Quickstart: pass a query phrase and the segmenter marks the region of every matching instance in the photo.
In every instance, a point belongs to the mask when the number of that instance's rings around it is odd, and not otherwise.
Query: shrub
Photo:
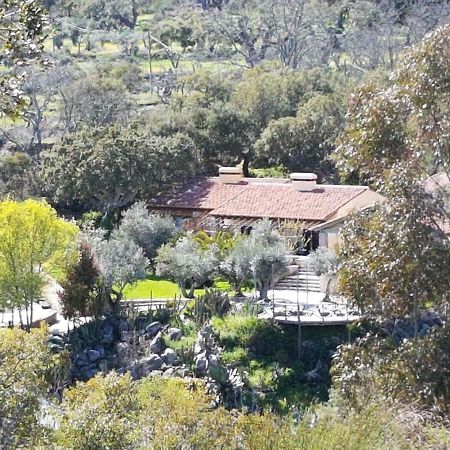
[[[320,247],[310,254],[310,258],[309,260],[308,267],[312,270],[318,275],[330,275],[334,273],[336,269],[336,265],[337,261],[336,256],[332,251],[327,248]]]
[[[207,289],[204,295],[198,297],[187,305],[185,309],[185,315],[191,318],[197,325],[201,326],[214,316],[221,317],[228,313],[231,308],[231,303],[228,294],[219,290],[213,289]]]
[[[141,406],[138,401],[138,385],[132,381],[130,375],[120,376],[113,372],[105,376],[97,376],[84,383],[78,383],[73,387],[65,392],[59,419],[59,427],[55,435],[57,444],[63,448],[91,449],[96,448],[101,449],[112,448],[129,449],[133,448],[134,443],[139,434],[138,423]]]
[[[237,347],[232,350],[228,350],[223,352],[221,355],[221,360],[226,364],[241,364],[247,362],[247,352],[244,348],[238,347]]]
[[[391,401],[402,402],[406,404],[413,403],[423,410],[431,411],[437,416],[449,418],[450,412],[450,379],[448,375],[450,371],[450,356],[448,350],[450,346],[450,328],[446,326],[435,329],[426,335],[415,339],[405,339],[398,345],[388,336],[383,337],[376,333],[369,333],[365,336],[357,340],[355,344],[341,347],[335,361],[332,371],[335,397],[348,407],[358,410],[363,409],[367,403],[380,399]]]
[[[17,329],[0,329],[0,448],[4,449],[23,448],[36,448],[36,440],[46,435],[43,425],[39,420],[39,416],[42,412],[42,405],[59,373],[64,370],[65,354],[52,355],[47,342],[48,334],[45,328],[38,329],[27,332]]]
[[[266,320],[262,320],[252,316],[247,316],[237,315],[235,316],[226,316],[222,319],[215,317],[212,321],[213,328],[218,333],[220,341],[227,349],[231,350],[235,347],[247,348],[253,356],[265,359],[272,359],[278,356],[278,353],[286,347],[286,336],[280,326]]]

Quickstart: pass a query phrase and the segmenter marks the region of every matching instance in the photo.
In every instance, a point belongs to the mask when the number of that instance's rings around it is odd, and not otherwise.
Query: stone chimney
[[[219,179],[222,183],[227,184],[237,184],[241,182],[243,178],[243,176],[241,167],[220,167],[219,170]]]
[[[317,183],[317,175],[313,173],[292,173],[290,176],[291,183],[293,188],[298,191],[303,192],[309,192],[313,191],[316,187]]]

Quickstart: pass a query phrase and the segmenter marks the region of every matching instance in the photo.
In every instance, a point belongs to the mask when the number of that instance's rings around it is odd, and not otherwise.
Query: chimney
[[[239,167],[220,167],[219,170],[219,179],[222,183],[227,184],[237,184],[241,182],[243,178],[242,169]]]
[[[296,190],[302,192],[309,192],[313,191],[316,187],[317,181],[317,175],[313,173],[292,173],[290,176],[292,187]]]

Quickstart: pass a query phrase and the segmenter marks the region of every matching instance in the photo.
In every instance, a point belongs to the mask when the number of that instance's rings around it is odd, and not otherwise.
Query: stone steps
[[[303,291],[320,292],[320,277],[313,272],[304,268],[300,268],[293,266],[290,271],[292,273],[282,279],[276,284],[275,289],[282,290],[292,290],[296,291],[297,289]]]

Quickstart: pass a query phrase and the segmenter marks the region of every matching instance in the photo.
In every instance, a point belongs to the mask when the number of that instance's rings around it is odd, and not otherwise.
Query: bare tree
[[[44,73],[33,67],[27,76],[23,89],[24,95],[27,100],[27,105],[24,109],[19,125],[10,127],[1,127],[0,132],[15,148],[32,156],[36,155],[42,150],[43,140],[50,132],[50,128],[48,114],[51,102],[54,100],[56,93],[55,87],[50,81],[51,77],[50,73]]]
[[[273,43],[273,25],[269,10],[267,8],[267,4],[253,0],[240,1],[234,0],[229,3],[225,9],[212,11],[207,15],[205,26],[209,33],[209,37],[214,45],[223,45],[230,46],[234,51],[244,59],[247,66],[253,67],[264,59],[267,51]]]

